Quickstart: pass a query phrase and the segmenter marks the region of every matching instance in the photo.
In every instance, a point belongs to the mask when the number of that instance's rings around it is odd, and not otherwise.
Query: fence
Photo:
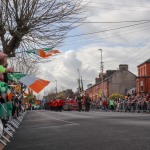
[[[105,110],[109,111],[122,112],[129,112],[144,113],[150,113],[150,101],[146,101],[142,102],[144,101],[128,102],[128,101],[126,102],[114,102],[114,105],[112,107],[107,103],[108,104],[104,107],[102,104],[98,103],[100,104],[91,104],[91,110]]]
[[[20,114],[19,116],[15,118],[11,117],[9,120],[5,120],[5,122],[2,122],[1,118],[0,121],[0,144],[1,142],[3,146],[7,145],[7,142],[10,142],[9,138],[14,136],[13,135],[13,134],[18,128],[26,113],[26,111],[25,111],[21,113]],[[4,108],[2,104],[1,103],[2,109],[3,107],[6,114],[6,109]],[[0,147],[1,149],[1,145]]]

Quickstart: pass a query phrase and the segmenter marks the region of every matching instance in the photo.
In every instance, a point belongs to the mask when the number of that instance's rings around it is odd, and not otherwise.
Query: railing
[[[148,101],[144,101],[146,102],[127,102],[125,103],[121,102],[117,102],[113,104],[115,105],[111,106],[107,104],[108,105],[104,106],[99,104],[91,104],[91,110],[105,110],[109,111],[122,112],[129,112],[144,113],[150,113],[150,102]]]
[[[26,113],[26,111],[25,111],[21,113],[20,114],[18,117],[14,118],[12,117],[8,119],[10,120],[5,120],[5,124],[0,118],[0,144],[1,142],[3,146],[7,145],[7,142],[11,142],[10,141],[8,137],[13,137],[13,134],[18,128]],[[4,106],[3,104],[0,104],[1,105],[1,109],[4,109],[4,112],[7,113],[7,111]],[[3,120],[6,119],[5,116],[5,115],[4,113]]]

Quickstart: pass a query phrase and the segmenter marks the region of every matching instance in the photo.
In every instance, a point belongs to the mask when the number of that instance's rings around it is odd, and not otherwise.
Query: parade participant
[[[79,94],[76,99],[78,103],[78,111],[82,111],[82,98]]]
[[[63,107],[63,100],[59,99],[58,102],[58,110],[61,111],[62,111]]]
[[[86,93],[85,98],[85,111],[89,111],[90,109],[91,100],[88,93],[87,95]]]
[[[58,111],[62,111],[63,107],[63,100],[59,99],[57,101],[57,107]]]
[[[53,108],[53,100],[51,100],[50,103],[50,109],[52,112]]]
[[[58,109],[58,104],[57,100],[54,100],[53,103],[54,111],[57,111]]]

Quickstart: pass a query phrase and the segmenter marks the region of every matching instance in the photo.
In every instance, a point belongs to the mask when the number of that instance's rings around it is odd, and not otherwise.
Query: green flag
[[[26,74],[20,73],[13,73],[9,75],[8,78],[9,80],[13,80],[14,78],[18,80],[19,80],[23,77],[27,75]]]

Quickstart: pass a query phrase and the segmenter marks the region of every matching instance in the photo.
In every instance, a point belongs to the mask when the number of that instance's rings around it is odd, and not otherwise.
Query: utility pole
[[[79,69],[77,69],[78,71],[78,91],[80,95],[80,73]]]
[[[102,90],[102,97],[101,95],[103,101],[104,95],[104,89],[103,76],[103,68],[102,55],[102,49],[98,49],[101,51],[101,61],[100,66],[101,74],[101,78]]]
[[[56,84],[55,91],[56,89],[56,97],[57,95],[57,80],[55,80]]]
[[[81,91],[85,90],[84,89],[83,86],[83,82],[82,77],[81,75]]]

